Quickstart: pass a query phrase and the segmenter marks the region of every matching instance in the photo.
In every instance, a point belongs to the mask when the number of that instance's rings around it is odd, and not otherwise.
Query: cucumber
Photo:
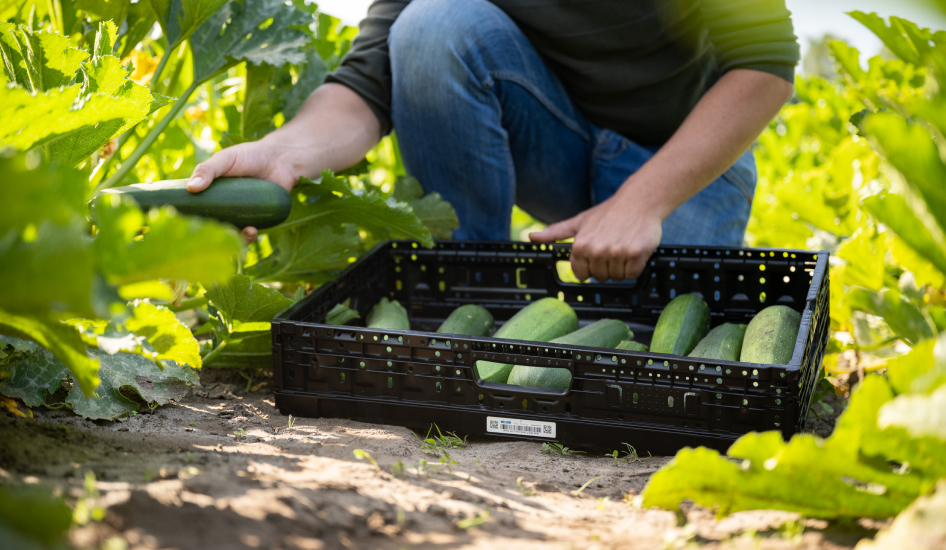
[[[383,297],[370,311],[367,318],[367,328],[382,329],[387,329],[410,330],[411,327],[406,309],[400,303],[395,300],[389,300]]]
[[[741,362],[785,365],[790,362],[800,325],[801,317],[800,313],[786,306],[778,305],[766,308],[760,312],[752,319],[747,328],[740,357]]]
[[[685,356],[690,353],[709,330],[710,318],[709,308],[705,301],[695,294],[685,294],[677,297],[668,304],[659,317],[650,347],[650,352]]]
[[[489,311],[479,305],[467,304],[454,310],[437,330],[438,333],[475,336],[488,336],[494,327],[494,320]]]
[[[549,343],[576,345],[603,348],[615,348],[621,341],[631,337],[631,333],[625,324],[618,320],[603,319],[578,330],[557,338],[551,339]],[[510,372],[506,384],[561,389],[567,389],[570,385],[572,377],[571,372],[564,368],[534,367],[515,365]]]
[[[614,348],[620,350],[641,351],[648,351],[648,346],[637,342],[633,340],[623,340]]]
[[[186,189],[187,179],[160,181],[148,184],[137,184],[103,191],[98,197],[116,195],[132,197],[141,209],[172,205],[181,213],[213,218],[223,222],[230,223],[240,228],[251,226],[261,229],[273,227],[285,221],[290,214],[292,202],[289,192],[273,182],[252,178],[218,178],[205,190],[199,193],[192,193]]]
[[[689,357],[709,359],[714,360],[739,361],[747,326],[726,323],[713,329],[701,340],[689,355]]]
[[[492,335],[497,338],[543,342],[574,332],[578,327],[577,315],[567,303],[553,298],[543,298],[522,309]],[[513,365],[486,361],[478,361],[475,366],[479,377],[486,382],[506,383]]]

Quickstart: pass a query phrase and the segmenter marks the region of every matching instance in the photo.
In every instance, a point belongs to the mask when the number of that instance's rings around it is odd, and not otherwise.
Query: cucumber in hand
[[[101,199],[111,195],[131,196],[142,209],[171,205],[181,213],[212,218],[243,228],[248,226],[263,229],[278,225],[287,219],[291,210],[292,200],[289,192],[275,183],[255,178],[217,178],[205,191],[192,193],[186,189],[188,179],[160,181],[148,184],[137,184],[105,190],[95,198]]]

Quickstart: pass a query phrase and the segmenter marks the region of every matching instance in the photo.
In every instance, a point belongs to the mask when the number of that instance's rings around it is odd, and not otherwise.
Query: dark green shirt
[[[546,0],[490,0],[513,19],[558,76],[581,111],[597,126],[611,129],[642,145],[661,145],[670,138],[706,91],[726,72],[733,69],[750,69],[771,73],[792,82],[800,53],[790,15],[783,0]],[[359,94],[376,114],[386,135],[390,131],[391,73],[386,39],[391,26],[410,0],[376,0],[371,6],[348,55],[327,81],[345,84]]]

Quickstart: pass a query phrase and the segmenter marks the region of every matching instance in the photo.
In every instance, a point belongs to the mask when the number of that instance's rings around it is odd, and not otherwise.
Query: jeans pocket
[[[594,151],[594,157],[605,160],[612,159],[618,156],[626,150],[630,143],[630,141],[614,131],[606,129],[602,129],[598,133]]]
[[[751,149],[739,158],[722,176],[723,178],[742,192],[751,205],[753,200],[758,177],[755,159]]]

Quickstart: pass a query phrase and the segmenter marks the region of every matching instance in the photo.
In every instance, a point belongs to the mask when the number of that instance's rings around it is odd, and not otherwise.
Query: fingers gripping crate
[[[786,438],[804,426],[812,391],[819,380],[828,327],[828,254],[792,250],[668,247],[658,249],[637,281],[631,283],[587,284],[565,282],[558,273],[569,260],[571,245],[470,241],[440,242],[428,251],[407,240],[383,243],[273,322],[276,403],[285,415],[337,417],[425,430],[434,422],[442,429],[463,434],[523,438],[581,446],[617,448],[627,442],[640,451],[667,455],[685,446],[703,445],[724,451],[739,435],[752,431],[780,430]],[[713,327],[724,322],[746,323],[763,308],[780,303],[802,312],[802,322],[789,365],[769,365],[695,359],[661,354],[433,333],[454,308],[471,302],[488,308],[499,325],[528,304],[543,297],[555,297],[572,305],[582,326],[603,318],[621,319],[634,330],[636,340],[648,344],[661,310],[675,295],[698,292],[709,304]],[[478,360],[569,369],[572,374],[572,386],[566,391],[481,382],[474,367]],[[328,311],[345,300],[364,317],[382,297],[397,298],[409,311],[412,331],[380,330],[323,324]]]

